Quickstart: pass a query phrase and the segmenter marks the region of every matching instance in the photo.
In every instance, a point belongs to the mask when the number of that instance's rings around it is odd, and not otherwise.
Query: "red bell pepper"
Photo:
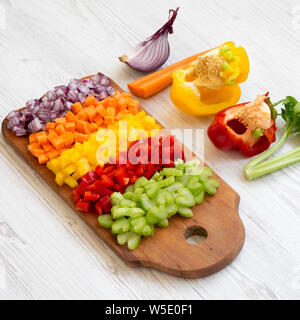
[[[76,203],[76,208],[80,211],[82,211],[88,213],[90,211],[91,203],[90,201],[80,200]]]
[[[273,108],[268,98],[267,101],[268,93],[257,97],[253,102],[236,105],[223,110],[217,114],[208,129],[208,135],[210,139],[217,148],[223,150],[239,150],[247,157],[251,157],[265,151],[276,139],[276,128]]]

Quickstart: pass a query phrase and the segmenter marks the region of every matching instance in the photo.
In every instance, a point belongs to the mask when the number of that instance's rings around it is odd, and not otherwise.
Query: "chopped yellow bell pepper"
[[[246,51],[241,47],[235,47],[234,42],[227,42],[222,45],[200,56],[196,61],[184,68],[178,70],[173,73],[173,84],[171,90],[171,99],[175,106],[184,112],[193,115],[207,115],[214,114],[228,107],[236,104],[240,100],[241,91],[238,84],[247,80],[249,71],[249,60]]]

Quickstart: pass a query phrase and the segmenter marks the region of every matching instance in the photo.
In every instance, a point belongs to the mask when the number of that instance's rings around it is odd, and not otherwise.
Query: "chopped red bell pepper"
[[[210,139],[216,147],[222,150],[240,150],[247,158],[258,154],[266,150],[276,139],[276,127],[272,105],[267,97],[268,97],[268,92],[266,95],[258,96],[253,102],[240,104],[223,110],[217,114],[208,129],[208,135]]]
[[[86,191],[84,195],[84,200],[86,201],[90,201],[94,202],[98,200],[100,197],[100,195],[96,193],[90,191]]]
[[[98,166],[97,166],[95,170],[96,175],[97,173],[98,178],[100,178],[102,176],[103,172],[104,171],[102,167]]]
[[[90,211],[91,203],[90,201],[80,200],[76,203],[76,208],[80,211],[82,211],[88,213]]]
[[[111,200],[110,202],[110,198],[108,195],[104,197],[99,200],[99,201],[101,205],[102,210],[106,213],[109,213],[112,207]]]
[[[96,173],[97,172],[91,171],[90,171],[81,178],[81,181],[89,185],[94,182],[98,179],[98,177]]]

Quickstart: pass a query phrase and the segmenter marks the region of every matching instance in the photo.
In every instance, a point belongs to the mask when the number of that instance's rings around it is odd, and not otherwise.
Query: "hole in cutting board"
[[[187,242],[193,245],[196,245],[205,242],[208,236],[207,230],[202,227],[198,226],[193,226],[188,228],[187,228],[184,234],[184,236]]]

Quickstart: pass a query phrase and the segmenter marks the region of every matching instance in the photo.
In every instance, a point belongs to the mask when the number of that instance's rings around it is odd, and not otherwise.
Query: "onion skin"
[[[168,35],[173,33],[173,24],[177,16],[178,8],[175,10],[169,10],[169,19],[165,25],[160,28],[157,32],[135,47],[128,53],[123,55],[118,59],[122,62],[125,63],[132,68],[138,71],[145,72],[151,72],[162,66],[168,59],[170,55],[170,48],[168,40]]]

